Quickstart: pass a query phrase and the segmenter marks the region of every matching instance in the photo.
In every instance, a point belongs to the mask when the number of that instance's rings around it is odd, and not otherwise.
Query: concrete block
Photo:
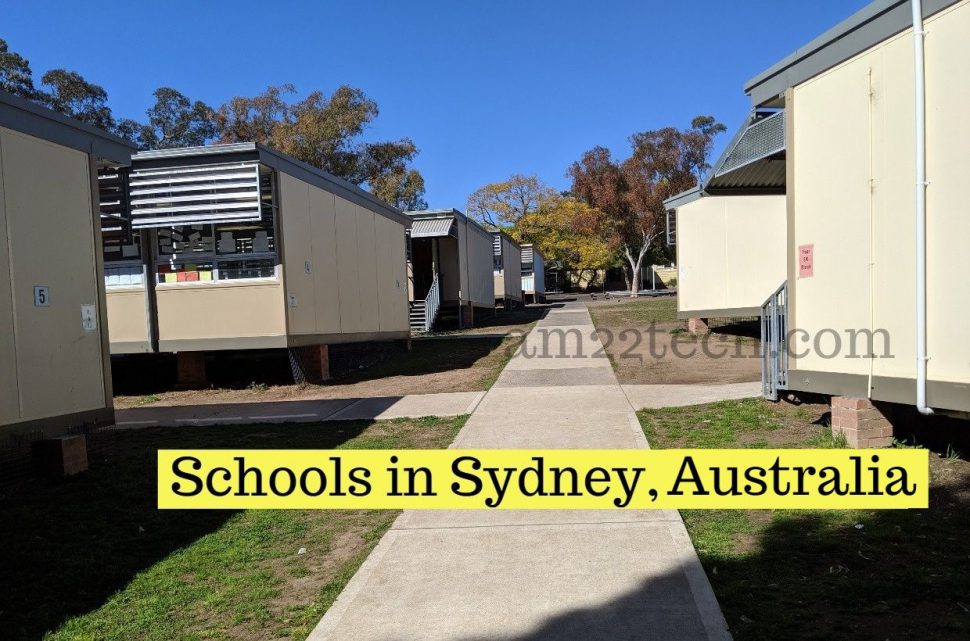
[[[43,439],[33,444],[33,452],[44,473],[56,477],[71,476],[88,470],[88,461],[85,435],[68,435]]]

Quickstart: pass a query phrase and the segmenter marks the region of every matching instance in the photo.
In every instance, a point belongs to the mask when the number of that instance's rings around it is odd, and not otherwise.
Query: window
[[[261,191],[264,195],[261,202],[261,218],[255,221],[177,226],[157,229],[157,275],[159,283],[168,283],[275,278],[277,261],[275,230],[275,182],[271,171],[264,169],[261,173]]]
[[[522,262],[520,265],[521,273],[524,275],[531,275],[534,270],[534,262]]]

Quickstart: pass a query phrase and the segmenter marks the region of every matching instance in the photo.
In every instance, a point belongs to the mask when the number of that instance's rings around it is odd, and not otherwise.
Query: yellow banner
[[[158,455],[158,507],[164,509],[752,509],[895,509],[928,507],[928,452],[914,449],[852,450],[769,450],[159,450]]]

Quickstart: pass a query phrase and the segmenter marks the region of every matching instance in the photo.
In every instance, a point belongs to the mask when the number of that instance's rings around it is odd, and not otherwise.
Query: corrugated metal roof
[[[703,187],[703,191],[709,193],[722,193],[726,191],[758,191],[783,192],[786,185],[785,153],[786,149],[785,130],[785,111],[780,111],[765,115],[763,111],[755,111],[729,144],[714,166]]]
[[[423,238],[446,237],[451,235],[455,220],[452,216],[445,218],[426,218],[413,220],[411,228],[411,238]]]

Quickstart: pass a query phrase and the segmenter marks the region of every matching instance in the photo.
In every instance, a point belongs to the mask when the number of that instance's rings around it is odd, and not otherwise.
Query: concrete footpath
[[[729,639],[725,621],[677,511],[404,511],[308,638],[314,641],[506,640],[511,641],[649,639],[678,640]],[[451,447],[457,448],[648,448],[632,407],[604,355],[570,359],[571,354],[593,354],[599,349],[589,314],[583,304],[567,304],[541,319],[525,343],[526,350],[512,359],[492,389],[483,398]],[[543,335],[552,330],[555,340],[543,347]],[[555,332],[575,328],[581,332]]]
[[[229,425],[275,423],[306,423],[342,420],[380,420],[429,416],[448,417],[469,414],[475,409],[486,393],[479,391],[385,397],[207,404],[179,406],[149,406],[117,410],[115,429],[128,429],[151,427],[171,427],[187,425]]]

